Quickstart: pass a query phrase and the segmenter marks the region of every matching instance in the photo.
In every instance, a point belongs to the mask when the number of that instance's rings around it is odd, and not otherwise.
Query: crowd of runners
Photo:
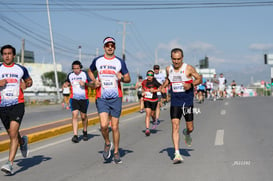
[[[172,127],[171,137],[174,148],[173,164],[181,163],[183,160],[179,150],[180,140],[180,129],[187,146],[191,146],[192,140],[191,134],[194,129],[194,116],[193,109],[195,100],[201,103],[206,99],[210,99],[215,100],[227,97],[227,82],[223,74],[206,80],[198,73],[194,67],[188,64],[183,61],[184,56],[182,48],[175,48],[171,50],[170,57],[171,61],[169,66],[162,68],[158,65],[154,65],[152,68],[147,70],[145,79],[140,75],[135,87],[140,105],[140,113],[145,113],[145,129],[144,134],[149,137],[152,129],[156,129],[160,122],[160,112],[165,109],[166,103],[170,103],[170,116]],[[93,59],[87,71],[83,70],[83,67],[80,61],[76,60],[72,62],[71,67],[72,71],[68,73],[66,80],[63,84],[63,90],[64,100],[62,104],[63,108],[71,110],[73,134],[71,140],[74,144],[79,142],[78,117],[80,115],[83,127],[82,132],[83,141],[88,141],[88,129],[87,110],[89,105],[89,101],[87,92],[89,87],[96,90],[96,102],[95,102],[100,120],[100,128],[102,136],[104,140],[103,147],[103,158],[106,160],[111,159],[117,164],[122,162],[119,153],[120,132],[119,131],[119,118],[121,114],[122,106],[122,97],[121,82],[128,84],[131,80],[125,61],[115,55],[116,45],[116,40],[112,37],[106,37],[103,41],[104,54]],[[28,139],[26,135],[21,136],[19,130],[24,114],[24,97],[23,90],[32,86],[32,79],[25,67],[14,62],[16,52],[15,48],[10,45],[5,45],[1,47],[1,54],[4,62],[0,64],[0,117],[2,122],[6,129],[10,139],[10,145],[8,161],[0,169],[7,174],[13,174],[13,164],[18,146],[19,145],[23,158],[28,156]],[[236,81],[232,81],[231,85],[232,91],[232,96],[238,96]],[[180,122],[183,116],[186,124],[182,130],[180,127]],[[108,124],[111,123],[112,136],[113,142],[110,140]],[[244,94],[241,91],[239,95]],[[112,155],[111,150],[114,150]]]

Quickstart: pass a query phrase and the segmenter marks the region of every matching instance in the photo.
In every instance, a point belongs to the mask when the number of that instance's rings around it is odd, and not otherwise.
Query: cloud
[[[254,43],[250,45],[249,48],[250,50],[259,51],[268,51],[273,49],[273,44],[264,44]]]
[[[160,49],[168,50],[168,51],[176,47],[182,47],[182,46],[179,42],[178,44],[178,40],[176,39],[174,40],[172,40],[166,44],[164,43],[160,43],[157,48]]]
[[[200,51],[205,52],[212,51],[216,51],[216,47],[215,49],[214,45],[207,43],[199,41],[197,41],[192,43],[188,45],[187,46],[188,50],[191,51]]]
[[[187,54],[190,54],[190,52],[196,52],[204,54],[208,54],[210,52],[218,53],[218,52],[214,45],[205,42],[197,41],[196,41],[192,43],[181,45],[183,44],[179,43],[179,39],[176,39],[172,40],[167,43],[161,43],[158,45],[158,49],[162,49],[170,51],[172,49],[176,47],[182,48],[185,51],[183,52],[187,52]]]

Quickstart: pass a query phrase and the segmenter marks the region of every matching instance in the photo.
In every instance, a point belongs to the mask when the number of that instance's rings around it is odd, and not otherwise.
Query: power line
[[[80,12],[87,11],[114,11],[127,10],[125,11],[132,10],[159,10],[182,9],[206,8],[218,8],[241,7],[249,7],[268,6],[273,6],[273,1],[242,1],[220,2],[216,2],[210,1],[206,2],[202,1],[192,2],[187,2],[173,1],[167,2],[159,1],[161,2],[153,1],[133,1],[129,2],[115,1],[80,1],[74,2],[70,2],[66,2],[60,3],[58,2],[52,3],[52,11],[58,12],[59,11],[82,11]],[[14,6],[20,9],[20,11],[29,12],[37,12],[46,11],[45,7],[45,3],[21,2],[8,2],[4,4],[11,6]],[[66,5],[73,7],[73,9],[67,9],[65,6]],[[8,11],[7,10],[0,8],[2,12]],[[81,6],[76,6],[79,5]]]

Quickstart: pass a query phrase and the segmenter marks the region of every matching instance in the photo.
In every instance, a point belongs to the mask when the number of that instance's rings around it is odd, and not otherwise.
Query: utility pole
[[[81,45],[78,46],[79,52],[79,60],[81,63],[81,47],[82,49]]]
[[[47,8],[48,19],[49,27],[50,34],[51,44],[52,55],[54,67],[55,78],[55,82],[57,91],[57,102],[61,100],[59,89],[59,85],[58,81],[57,70],[55,58],[54,44],[52,31],[51,22],[49,8],[48,0],[46,0]]]
[[[123,24],[123,30],[122,37],[123,35],[122,42],[122,58],[125,62],[126,57],[125,56],[125,46],[126,32],[126,25],[131,23],[127,22],[120,22],[118,23]]]
[[[22,39],[22,43],[21,54],[21,64],[24,65],[24,59],[25,45],[25,41],[26,40]]]
[[[96,48],[96,57],[100,56],[99,55],[99,50],[100,49]]]
[[[155,65],[159,64],[158,63],[158,48],[156,48],[155,51]]]
[[[270,76],[271,80],[271,86],[270,84],[271,88],[271,96],[273,96],[273,54],[264,54],[264,60],[265,64],[266,64],[270,65],[271,71],[271,78]]]

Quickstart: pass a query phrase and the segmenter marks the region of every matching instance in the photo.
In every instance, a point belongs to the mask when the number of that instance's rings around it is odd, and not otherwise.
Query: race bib
[[[145,98],[152,98],[153,97],[153,93],[149,92],[145,92]]]
[[[73,87],[80,88],[80,84],[79,81],[73,81],[72,84]]]
[[[2,91],[2,96],[3,94],[4,99],[16,99],[18,97],[19,93],[16,89],[6,89]]]
[[[101,79],[101,82],[102,88],[106,89],[110,89],[117,88],[116,80],[113,78],[109,79]]]
[[[173,82],[172,87],[173,92],[185,92],[184,86],[183,83],[174,83]]]

